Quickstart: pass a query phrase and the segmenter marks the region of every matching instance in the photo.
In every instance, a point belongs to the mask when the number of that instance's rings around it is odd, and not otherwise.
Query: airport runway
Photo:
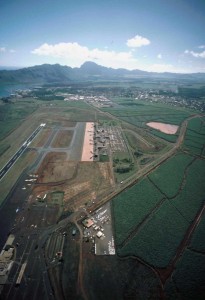
[[[0,171],[0,181],[6,174],[15,163],[22,154],[27,148],[39,132],[46,124],[40,124],[40,125],[31,135],[22,145],[19,149],[13,156]]]

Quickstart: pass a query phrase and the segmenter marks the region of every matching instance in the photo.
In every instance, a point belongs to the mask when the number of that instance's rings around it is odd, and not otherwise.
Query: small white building
[[[103,233],[100,231],[98,231],[96,235],[99,239],[100,238],[103,236]]]

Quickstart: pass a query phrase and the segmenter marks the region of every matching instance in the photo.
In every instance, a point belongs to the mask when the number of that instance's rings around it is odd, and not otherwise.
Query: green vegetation
[[[151,173],[149,177],[154,184],[168,197],[170,198],[174,196],[178,191],[182,182],[186,168],[193,160],[193,157],[183,154],[178,154],[173,157],[169,159],[158,168],[155,172]]]
[[[193,154],[197,155],[198,156],[205,155],[204,149],[205,147],[205,118],[196,118],[189,121],[188,126],[186,133],[184,142],[183,147],[184,149],[189,151]]]
[[[139,163],[141,164],[139,165],[147,165],[145,164],[149,163],[155,159],[152,157],[145,157],[147,156],[143,157],[144,158],[140,159]]]
[[[149,187],[143,188],[144,183],[148,184],[148,178],[141,181],[133,187],[127,190],[114,199],[113,204],[113,208],[115,224],[116,240],[119,256],[125,256],[136,255],[145,261],[156,267],[166,267],[175,254],[178,247],[191,223],[194,219],[202,206],[204,202],[205,186],[204,187],[205,167],[205,161],[194,157],[188,154],[180,153],[169,159],[153,172],[149,176],[150,180]],[[188,128],[186,133],[185,142],[191,140],[195,148],[200,146],[200,152],[204,145],[204,118],[202,119],[194,119],[189,122]],[[203,238],[201,238],[205,224],[203,220],[196,233],[189,248],[199,251],[204,251]],[[141,151],[136,150],[136,156],[142,160],[144,159]],[[164,194],[165,198],[173,198],[170,201],[160,202]],[[134,140],[128,136],[129,143],[134,145]],[[171,282],[168,290],[170,291],[175,289]],[[158,193],[158,197],[156,201],[151,202],[154,198]],[[190,154],[193,154],[193,149],[189,148]],[[138,199],[137,194],[144,195]],[[156,191],[150,192],[152,188]],[[147,222],[142,222],[145,218]],[[157,210],[157,203],[159,207]],[[199,242],[200,238],[202,242]]]
[[[100,154],[99,161],[102,162],[108,162],[109,160],[109,156],[107,155]]]
[[[157,104],[148,103],[141,101],[137,100],[133,100],[131,106],[119,108],[118,109],[114,108],[105,108],[102,110],[110,113],[124,121],[133,125],[137,127],[146,129],[146,131],[157,137],[169,142],[176,142],[178,135],[177,133],[173,135],[166,134],[157,130],[151,128],[146,125],[147,123],[152,121],[165,123],[179,125],[191,114],[189,112],[182,109],[176,109],[172,107],[168,107],[167,105],[157,103]],[[119,104],[123,103],[130,103],[130,99],[128,97],[127,102],[123,99],[124,102],[119,101]],[[134,143],[128,138],[129,142]]]
[[[178,134],[177,133],[175,134],[166,134],[157,130],[153,129],[150,129],[150,132],[154,135],[160,138],[165,140],[166,141],[173,143],[176,142],[177,138],[178,138]]]
[[[10,148],[10,145],[8,144],[4,144],[0,143],[0,156]]]
[[[183,189],[177,197],[172,200],[171,200],[173,204],[183,216],[184,218],[190,222],[194,220],[195,216],[204,202],[205,188],[204,182],[205,174],[205,161],[202,161],[198,159],[190,166],[187,173],[185,185],[184,184]]]
[[[204,278],[205,270],[205,256],[188,250],[186,250],[181,259],[176,266],[176,270],[172,276],[172,280],[177,291],[177,293],[180,297],[180,299],[187,300],[191,300],[195,299],[200,300],[204,300],[204,296],[205,276]],[[168,299],[172,299],[168,294]],[[167,288],[165,285],[165,292]]]
[[[135,237],[126,245],[122,249],[118,250],[120,256],[126,256],[133,255],[137,256],[141,258],[152,265],[158,267],[166,267],[169,262],[174,255],[187,229],[187,223],[177,210],[167,201],[166,201],[152,217],[143,227]]]
[[[104,108],[103,111],[107,111],[112,114],[120,118],[120,119],[127,120],[127,122],[140,127],[145,127],[146,123],[150,121],[154,121],[167,123],[171,124],[180,125],[190,114],[188,111],[171,107],[168,107],[167,105],[156,103],[158,104],[146,103],[142,101],[136,100],[132,103],[136,103],[136,107],[132,105],[132,107],[128,108],[124,108],[124,107],[116,109],[117,108]]]
[[[205,216],[204,214],[201,220],[192,237],[192,239],[189,248],[197,251],[202,252],[205,254],[205,221]]]
[[[83,101],[65,101],[67,107],[72,107],[85,109],[89,109],[93,110],[93,108],[90,108],[92,107],[85,102]]]
[[[115,230],[116,242],[119,246],[124,240],[124,239],[128,237],[130,231],[137,227],[140,223],[153,209],[160,201],[162,198],[162,196],[156,188],[146,179],[144,179],[137,184],[127,190],[126,190],[113,199],[112,203],[113,205],[113,209],[115,224]]]
[[[120,182],[131,176],[136,170],[136,166],[128,152],[116,152],[114,153],[113,154],[113,165],[117,182]]]
[[[178,90],[179,95],[186,98],[200,98],[205,97],[205,86],[202,86],[198,88],[188,87],[190,88],[184,87],[179,87]]]
[[[2,105],[1,104],[0,115],[0,140],[2,140],[22,123],[27,116],[35,111],[36,107],[37,106],[33,105],[27,101],[17,101],[14,103],[9,103]]]

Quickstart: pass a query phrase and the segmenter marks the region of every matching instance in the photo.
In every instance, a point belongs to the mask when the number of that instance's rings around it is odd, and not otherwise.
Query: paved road
[[[41,124],[31,135],[22,145],[19,149],[13,156],[0,171],[0,181],[6,174],[15,163],[22,154],[30,144],[39,132],[45,125],[46,124]]]

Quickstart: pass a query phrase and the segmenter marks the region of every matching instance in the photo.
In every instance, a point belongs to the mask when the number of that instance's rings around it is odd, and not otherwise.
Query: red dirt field
[[[67,210],[73,211],[82,205],[91,201],[96,201],[100,195],[108,194],[113,189],[114,183],[111,168],[109,163],[87,162],[68,161],[66,153],[58,152],[51,152],[47,154],[37,172],[38,176],[38,180],[35,185],[34,190],[36,196],[42,193],[47,193],[48,190],[59,190],[64,192],[64,209]]]
[[[145,125],[147,125],[152,128],[156,129],[164,133],[169,134],[175,134],[177,131],[179,127],[180,126],[168,124],[157,122],[150,122]]]
[[[92,122],[87,122],[86,125],[84,139],[83,149],[82,154],[81,161],[93,161],[93,143],[94,127],[94,123]]]

